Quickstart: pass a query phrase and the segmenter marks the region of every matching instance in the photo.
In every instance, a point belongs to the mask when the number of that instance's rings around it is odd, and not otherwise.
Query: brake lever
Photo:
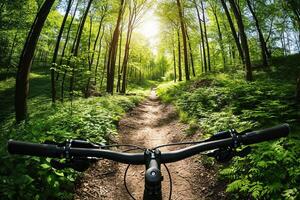
[[[209,152],[205,154],[206,156],[215,158],[218,162],[223,163],[225,163],[229,161],[234,157],[236,156],[240,157],[244,157],[251,153],[251,147],[249,146],[247,147],[246,147],[240,151],[236,151],[236,150],[229,147],[225,149],[226,148],[218,149],[217,149],[211,152]]]
[[[223,149],[223,148],[221,149],[217,149],[212,151],[205,154],[206,156],[215,158],[218,162],[223,163],[225,163],[231,160],[234,156],[233,150],[230,148]]]
[[[52,167],[58,170],[61,170],[66,168],[70,168],[74,169],[74,170],[79,172],[83,172],[89,168],[89,166],[97,161],[97,159],[88,159],[78,158],[74,159],[75,158],[68,160],[65,162],[60,162],[59,160],[53,159],[52,159],[50,163]]]

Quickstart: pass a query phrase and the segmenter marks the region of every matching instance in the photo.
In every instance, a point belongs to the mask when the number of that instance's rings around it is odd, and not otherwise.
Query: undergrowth
[[[207,136],[216,132],[229,129],[234,128],[240,131],[247,129],[255,129],[264,128],[287,122],[292,126],[292,134],[286,139],[285,139],[253,145],[253,152],[244,158],[234,158],[230,165],[223,168],[220,172],[221,177],[230,181],[226,191],[230,193],[233,199],[284,199],[291,200],[300,198],[300,158],[299,153],[300,149],[299,112],[299,108],[294,101],[294,94],[296,83],[296,77],[300,70],[300,64],[294,61],[294,55],[289,59],[278,59],[274,65],[271,72],[257,72],[255,75],[256,81],[250,83],[245,81],[241,72],[202,75],[196,80],[185,83],[184,82],[175,84],[169,83],[161,85],[158,90],[158,94],[163,101],[174,104],[180,113],[180,116],[182,120],[191,124],[198,124],[202,132]],[[293,63],[290,66],[288,62]]]
[[[108,143],[110,136],[116,133],[117,123],[125,112],[134,107],[144,97],[141,95],[133,96],[108,96],[85,99],[78,99],[72,103],[58,104],[52,107],[48,98],[47,104],[37,97],[30,100],[29,110],[31,112],[29,121],[20,125],[14,125],[14,118],[9,118],[1,123],[1,130],[0,155],[1,159],[0,176],[0,199],[72,199],[75,181],[81,174],[70,169],[62,170],[56,170],[50,166],[50,159],[36,157],[8,155],[6,148],[7,140],[10,138],[32,142],[43,142],[47,140],[59,142],[63,142],[67,139],[87,139],[94,142],[101,143]]]

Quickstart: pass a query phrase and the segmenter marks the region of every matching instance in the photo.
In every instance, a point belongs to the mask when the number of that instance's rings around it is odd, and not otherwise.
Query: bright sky
[[[137,30],[137,32],[143,35],[148,41],[154,52],[156,51],[156,45],[158,44],[159,38],[160,25],[159,20],[157,16],[155,16],[154,11],[153,9],[149,9],[145,14],[142,19],[142,20],[136,30]]]

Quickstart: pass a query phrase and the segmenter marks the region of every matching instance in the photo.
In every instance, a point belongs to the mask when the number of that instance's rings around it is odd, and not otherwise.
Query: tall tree
[[[72,53],[74,57],[77,57],[79,53],[79,46],[80,44],[83,31],[86,20],[91,7],[93,0],[89,0],[88,3],[87,7],[81,20],[78,31],[78,35],[76,39],[75,46],[72,50]],[[72,73],[70,83],[70,91],[71,99],[73,98],[73,94],[75,78],[75,66],[73,63],[72,69]]]
[[[218,9],[217,2],[214,3],[210,2],[211,9],[215,19],[217,27],[218,35],[218,40],[220,47],[222,56],[223,66],[225,70],[226,67],[226,57],[225,53],[223,40],[223,36],[220,25],[219,20],[217,9]]]
[[[202,59],[201,60],[204,65],[204,71],[207,72],[207,63],[206,56],[205,43],[203,30],[202,25],[202,20],[200,14],[199,8],[197,3],[196,0],[193,0],[193,2],[197,12],[197,14],[199,25],[201,37],[201,42],[202,52],[203,56],[201,55]],[[200,52],[201,54],[201,49],[200,48]],[[203,68],[202,71],[203,73]],[[203,58],[203,62],[202,60]]]
[[[89,71],[92,71],[92,68],[94,61],[95,54],[98,42],[105,17],[106,17],[108,8],[108,4],[107,3],[101,7],[101,11],[102,10],[99,24],[97,33],[96,38],[94,42],[93,49],[90,56],[90,52],[88,58],[89,67]],[[87,85],[85,91],[85,96],[87,97],[89,96],[89,92],[91,77],[89,77],[87,83]],[[101,46],[102,36],[100,39],[99,50],[99,55],[101,52]],[[92,31],[92,24],[90,27],[90,34]],[[96,65],[95,76],[96,77],[97,67]],[[90,36],[89,43],[92,42],[90,41],[91,37]],[[89,48],[90,50],[90,46],[89,44]],[[94,79],[96,80],[96,78]]]
[[[254,6],[252,6],[253,2],[253,0],[251,4],[250,0],[246,0],[248,7],[252,15],[255,22],[255,24],[258,34],[260,43],[262,59],[263,63],[263,67],[268,67],[268,59],[267,61],[268,51],[267,46],[265,41],[264,36],[261,29],[258,18],[254,10]]]
[[[123,24],[124,26],[123,20],[122,23],[120,33],[119,51],[118,66],[118,74],[117,85],[116,92],[120,92],[121,88],[121,82],[123,70],[123,67],[121,70],[121,63],[122,51],[122,47],[123,31],[123,27],[124,29]]]
[[[125,2],[125,0],[121,0],[118,14],[117,21],[113,35],[110,47],[109,48],[108,56],[107,69],[107,86],[106,91],[111,94],[113,94],[114,82],[115,70],[116,58],[117,54],[118,44],[120,33],[120,26],[123,14],[124,14]]]
[[[178,67],[179,81],[182,81],[182,75],[181,60],[181,47],[180,32],[180,28],[178,28],[177,30],[177,34],[178,50]]]
[[[55,0],[45,0],[45,1],[38,12],[26,40],[20,59],[17,72],[16,79],[15,102],[16,119],[17,123],[21,122],[27,118],[27,100],[29,89],[29,75],[31,68],[33,58],[37,43],[41,32],[48,15],[53,5]]]
[[[127,35],[125,47],[124,57],[122,65],[122,76],[123,74],[122,86],[120,92],[120,93],[124,94],[126,92],[126,88],[127,84],[126,85],[127,79],[127,68],[129,56],[129,52],[132,35],[134,29],[136,24],[140,22],[141,16],[146,5],[147,0],[143,0],[139,1],[137,0],[133,0],[129,2],[129,18],[127,28]]]
[[[188,54],[187,39],[185,27],[183,12],[183,8],[181,4],[181,0],[176,0],[177,2],[177,4],[179,15],[181,30],[182,34],[184,55],[185,72],[185,76],[187,81],[190,80],[190,76],[188,62]]]
[[[172,40],[173,54],[173,60],[174,74],[174,82],[178,81],[177,80],[177,73],[176,70],[177,72],[176,67],[177,67],[176,64],[176,52],[175,43],[174,34],[173,35]],[[174,33],[174,31],[172,32]]]
[[[81,0],[78,0],[75,7],[74,11],[71,18],[70,24],[69,24],[65,40],[64,45],[62,51],[61,57],[59,65],[62,65],[64,56],[65,56],[65,52],[68,42],[69,42],[70,34],[72,28],[73,22],[75,18],[76,14],[79,4],[79,1]],[[57,78],[58,80],[58,77]]]
[[[207,53],[208,69],[210,72],[211,70],[211,65],[210,54],[210,50],[208,38],[206,25],[205,10],[203,2],[203,0],[201,0],[201,2],[202,16],[204,31],[204,36],[206,45]]]
[[[229,23],[232,35],[235,41],[235,43],[239,53],[239,55],[243,63],[244,63],[244,56],[240,41],[239,40],[237,33],[235,29],[235,27],[229,11],[225,0],[221,0],[222,5],[224,10],[227,17],[227,19]]]
[[[252,73],[252,69],[250,57],[249,48],[247,39],[247,35],[246,35],[243,21],[241,13],[238,5],[236,1],[234,0],[229,0],[230,4],[237,22],[237,23],[239,30],[241,41],[242,51],[243,49],[244,60],[246,72],[246,80],[248,81],[252,81],[253,79]]]
[[[97,73],[100,62],[101,53],[102,47],[102,41],[104,36],[105,30],[105,26],[104,25],[102,29],[103,29],[100,39],[99,43],[99,47],[97,61],[95,69],[95,85],[97,85],[97,75],[98,75]],[[104,74],[101,75],[104,76]]]
[[[60,43],[65,26],[68,16],[72,6],[73,0],[68,0],[68,4],[66,9],[66,13],[65,14],[60,28],[59,33],[57,37],[55,48],[53,55],[52,64],[53,66],[51,70],[51,90],[52,102],[55,103],[56,99],[56,91],[55,74],[55,70],[54,68],[56,64],[57,57],[60,44]]]
[[[191,64],[192,72],[194,77],[196,76],[194,64],[193,52],[191,43],[190,38],[188,32],[187,33],[186,31],[187,38],[189,49],[190,60]],[[187,29],[185,30],[187,31]]]

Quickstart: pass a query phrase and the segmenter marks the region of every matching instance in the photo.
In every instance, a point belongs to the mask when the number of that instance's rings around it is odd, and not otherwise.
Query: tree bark
[[[188,52],[187,45],[187,39],[185,27],[184,22],[184,17],[182,11],[182,6],[180,1],[182,0],[177,0],[177,5],[179,13],[180,22],[182,34],[183,43],[184,51],[184,55],[185,71],[185,76],[187,81],[190,80],[190,76],[188,62],[188,54],[187,50]]]
[[[27,118],[28,113],[27,106],[27,100],[29,89],[29,76],[31,68],[32,61],[38,40],[43,27],[49,13],[54,3],[54,0],[46,0],[37,14],[33,24],[29,33],[27,37],[26,42],[21,55],[17,73],[16,78],[15,102],[16,119],[17,123],[19,123]]]
[[[245,34],[244,26],[241,14],[239,11],[238,5],[236,4],[234,0],[229,0],[231,6],[237,22],[240,34],[241,39],[241,43],[244,57],[244,60],[246,72],[246,79],[247,81],[251,81],[253,80],[251,63],[249,51],[249,48],[246,33]]]

